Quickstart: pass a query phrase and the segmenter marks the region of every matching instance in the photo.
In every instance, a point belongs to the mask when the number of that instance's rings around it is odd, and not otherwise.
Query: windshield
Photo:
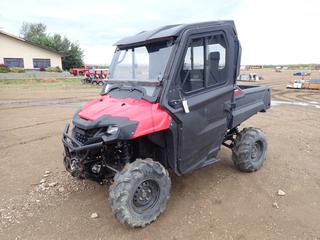
[[[172,41],[167,41],[165,42],[154,43],[143,46],[131,48],[121,49],[117,49],[114,56],[112,63],[110,67],[109,79],[113,80],[154,81],[158,81],[162,80],[163,75],[172,50]]]
[[[173,46],[173,42],[172,40],[166,41],[148,44],[143,46],[117,49],[115,53],[111,64],[107,84],[102,92],[107,93],[108,89],[112,89],[112,85],[118,83],[125,89],[136,87],[138,87],[144,96],[142,97],[149,97],[154,99],[159,91],[159,83],[162,79],[172,51]]]

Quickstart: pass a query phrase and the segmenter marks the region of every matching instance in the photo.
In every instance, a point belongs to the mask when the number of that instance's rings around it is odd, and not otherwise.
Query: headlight
[[[107,133],[111,135],[113,135],[117,133],[119,129],[117,126],[109,126],[107,130]]]

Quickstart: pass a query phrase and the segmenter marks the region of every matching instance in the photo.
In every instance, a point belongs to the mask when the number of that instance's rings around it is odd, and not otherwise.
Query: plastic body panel
[[[142,136],[152,133],[168,129],[171,121],[170,115],[165,111],[161,109],[159,103],[151,103],[145,100],[140,99],[126,98],[114,98],[108,95],[102,96],[86,104],[78,114],[80,118],[84,119],[88,121],[94,122],[103,116],[126,118],[131,121],[137,123],[136,130],[129,134],[133,137],[131,138],[136,138]],[[111,125],[117,125],[116,122]]]

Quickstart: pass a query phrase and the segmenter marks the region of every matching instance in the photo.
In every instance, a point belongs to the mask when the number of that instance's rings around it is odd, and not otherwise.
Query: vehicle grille
[[[77,127],[76,126],[73,130],[73,137],[79,142],[83,144],[87,142],[89,138],[93,136],[93,135],[90,131],[86,131]]]
[[[75,135],[74,136],[77,141],[83,144],[88,140],[88,136],[75,132]]]

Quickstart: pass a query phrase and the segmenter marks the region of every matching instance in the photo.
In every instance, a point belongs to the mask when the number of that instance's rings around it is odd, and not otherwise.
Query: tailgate
[[[259,112],[265,112],[270,106],[271,97],[270,96],[270,88],[265,86],[250,86],[240,85],[239,90],[235,91],[235,107],[232,112],[232,120],[231,129],[239,125],[246,120],[255,114]]]

